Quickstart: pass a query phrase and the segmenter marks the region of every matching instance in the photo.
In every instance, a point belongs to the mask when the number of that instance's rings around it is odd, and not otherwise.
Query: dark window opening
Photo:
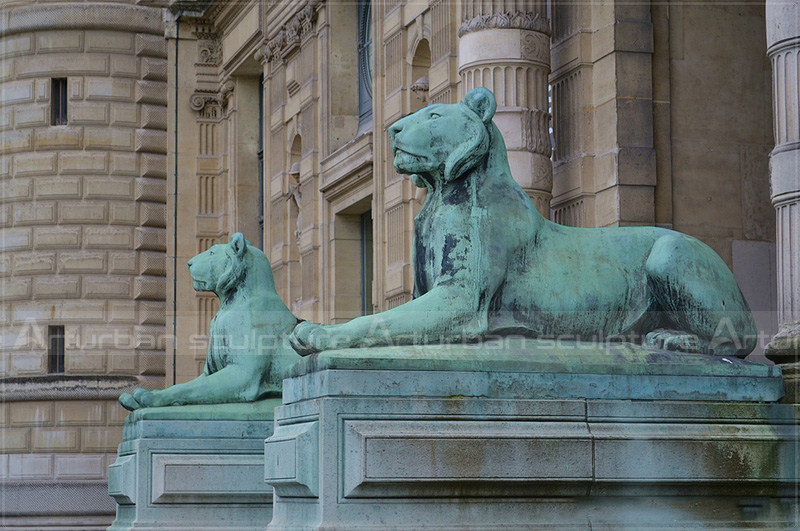
[[[51,125],[66,125],[68,121],[67,114],[67,78],[53,78],[51,81]]]
[[[264,124],[264,95],[263,74],[259,79],[258,125],[258,150],[257,154],[258,160],[258,183],[259,187],[258,206],[258,216],[259,236],[258,247],[263,250],[264,248],[264,187],[264,138],[263,134]]]
[[[373,281],[373,225],[371,210],[362,214],[360,218],[361,232],[361,304],[362,315],[369,315],[373,313],[372,287]]]
[[[358,6],[358,64],[359,86],[359,131],[372,123],[372,36],[371,5],[370,0],[360,0]]]
[[[65,373],[65,329],[63,325],[55,325],[53,326],[48,326],[48,373]]]

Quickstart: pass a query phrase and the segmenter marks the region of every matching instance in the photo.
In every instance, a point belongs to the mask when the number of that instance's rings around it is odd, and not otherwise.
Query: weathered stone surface
[[[462,396],[507,399],[561,399],[714,400],[773,402],[780,399],[784,392],[780,369],[776,367],[732,358],[658,350],[627,343],[601,344],[517,338],[498,339],[472,345],[437,345],[331,350],[306,358],[292,366],[284,383],[284,403],[293,403],[311,397],[346,395],[351,396],[437,397]]]
[[[260,530],[271,519],[272,489],[263,482],[263,440],[272,433],[273,410],[280,400],[267,400],[255,403],[206,406],[189,406],[141,409],[129,415],[124,425],[124,440],[119,449],[117,460],[109,468],[109,493],[117,502],[117,518],[109,529],[115,531],[138,529],[165,529],[186,531],[207,528],[222,530]]]
[[[742,530],[757,527],[778,531],[795,527],[797,502],[793,497],[796,483],[797,408],[785,405],[720,401],[537,399],[534,386],[520,379],[497,379],[502,385],[475,390],[478,371],[440,371],[438,385],[432,385],[425,370],[415,370],[413,356],[368,355],[357,362],[348,356],[365,350],[324,352],[294,366],[297,376],[285,380],[284,406],[276,408],[276,431],[265,443],[266,480],[275,490],[274,518],[267,529],[273,531],[310,527],[340,530],[387,528],[396,529],[566,529],[622,530],[713,529]],[[469,367],[469,357],[450,354],[432,357],[440,367]],[[350,370],[351,363],[368,369]]]

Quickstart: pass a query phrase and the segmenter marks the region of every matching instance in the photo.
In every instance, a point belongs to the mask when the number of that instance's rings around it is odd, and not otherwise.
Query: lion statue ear
[[[229,244],[237,256],[241,258],[244,254],[247,246],[247,242],[241,232],[236,232],[231,238]]]
[[[463,103],[474,112],[487,125],[493,117],[495,113],[497,105],[496,100],[492,92],[483,87],[478,87],[469,91],[464,98]]]
[[[456,105],[466,107],[482,121],[482,125],[470,130],[465,139],[453,149],[445,162],[443,178],[447,182],[457,179],[467,171],[476,165],[485,155],[489,149],[490,139],[488,130],[497,105],[494,95],[487,88],[479,87],[468,92],[463,101]],[[453,135],[464,134],[459,131],[453,131]],[[465,120],[477,122],[465,116]]]

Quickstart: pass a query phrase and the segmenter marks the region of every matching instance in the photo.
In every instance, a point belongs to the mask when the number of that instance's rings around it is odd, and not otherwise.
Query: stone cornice
[[[117,30],[164,36],[163,9],[151,7],[115,4],[72,4],[36,5],[28,7],[11,7],[0,11],[0,35],[5,37],[18,33],[43,30],[95,29],[102,30]]]
[[[309,0],[301,9],[292,16],[278,33],[270,38],[267,42],[256,51],[254,58],[261,63],[267,63],[276,58],[283,58],[302,43],[312,32],[317,16],[317,11],[325,0]]]
[[[459,37],[471,32],[492,29],[518,29],[534,31],[550,35],[550,22],[539,13],[517,11],[513,12],[497,13],[485,15],[480,15],[464,22],[458,30]]]
[[[25,377],[9,377],[0,379],[0,401],[51,400],[78,399],[117,399],[122,392],[131,390],[146,383],[147,379],[134,376],[111,376],[71,375],[62,374]]]

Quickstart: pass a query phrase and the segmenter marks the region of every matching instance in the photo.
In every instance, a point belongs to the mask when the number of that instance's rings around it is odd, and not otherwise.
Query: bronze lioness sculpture
[[[389,127],[396,171],[412,175],[413,183],[429,190],[415,222],[413,260],[415,271],[414,300],[388,311],[330,327],[301,322],[289,339],[301,355],[336,347],[359,347],[398,344],[476,340],[488,335],[519,334],[535,337],[607,338],[640,334],[642,343],[672,349],[743,357],[755,347],[755,320],[728,267],[712,249],[693,237],[656,227],[589,229],[561,226],[544,219],[511,176],[504,141],[492,118],[497,106],[492,92],[480,87],[469,92],[461,103],[431,105]]]
[[[281,396],[284,373],[299,358],[286,340],[298,321],[276,294],[271,267],[265,253],[248,243],[241,233],[235,233],[228,244],[216,245],[191,259],[188,263],[195,290],[213,292],[220,298],[220,307],[210,325],[207,357],[203,374],[191,381],[174,385],[164,390],[150,391],[140,388],[120,396],[120,403],[129,410],[140,408],[192,404],[208,404],[238,402],[250,402],[270,396]]]

